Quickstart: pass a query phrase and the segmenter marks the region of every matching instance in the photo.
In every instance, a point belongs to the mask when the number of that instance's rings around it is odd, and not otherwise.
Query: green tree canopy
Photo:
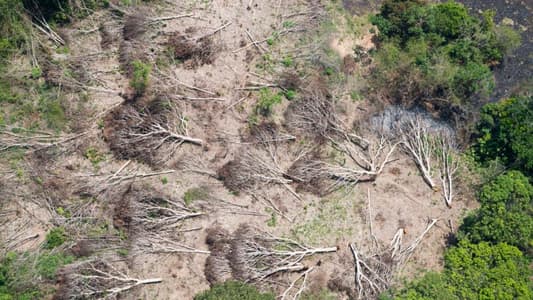
[[[376,57],[375,82],[384,88],[397,90],[393,97],[402,97],[406,99],[418,98],[448,100],[454,103],[463,103],[474,96],[487,96],[494,89],[494,81],[490,66],[501,61],[510,48],[517,47],[520,41],[520,35],[508,27],[495,27],[493,20],[494,12],[488,11],[480,18],[469,14],[467,9],[461,4],[454,1],[433,4],[420,0],[385,0],[378,14],[371,17],[371,21],[379,30],[378,37],[380,41]],[[434,74],[444,75],[438,78]]]
[[[530,96],[510,98],[496,103],[486,104],[482,109],[480,119],[477,126],[477,140],[474,146],[474,151],[481,162],[485,162],[496,159],[502,161],[505,165],[509,165],[513,168],[521,170],[531,175],[533,168],[533,97]]]
[[[474,242],[488,241],[494,244],[504,242],[510,245],[516,246],[525,251],[531,251],[533,247],[533,187],[529,182],[528,178],[518,171],[511,171],[498,177],[492,182],[484,186],[481,191],[479,199],[481,203],[481,207],[471,215],[465,218],[464,222],[460,229],[459,238],[466,238]]]
[[[503,243],[494,245],[483,242],[476,244],[463,240],[455,247],[450,248],[445,255],[445,270],[441,273],[428,273],[421,279],[410,284],[396,295],[396,299],[415,300],[453,300],[457,299],[468,300],[476,300],[480,299],[489,300],[525,300],[533,297],[529,281],[530,271],[528,267],[528,263],[518,248]]]

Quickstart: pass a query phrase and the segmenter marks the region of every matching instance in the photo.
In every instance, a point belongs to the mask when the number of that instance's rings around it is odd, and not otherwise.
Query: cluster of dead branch
[[[329,141],[334,150],[342,155],[341,159],[321,158],[321,154],[301,159],[291,169],[291,175],[302,182],[315,184],[317,180],[326,180],[333,181],[326,190],[330,191],[343,186],[351,186],[363,181],[373,181],[382,173],[386,165],[392,161],[392,156],[398,144],[384,132],[382,124],[373,124],[369,122],[359,125],[360,130],[349,129],[338,117],[333,104],[331,100],[319,94],[311,94],[294,103],[288,110],[286,117],[288,127],[296,131],[315,135],[323,141]]]
[[[403,267],[411,257],[426,235],[437,222],[437,219],[430,220],[425,229],[420,235],[405,246],[403,242],[404,228],[399,228],[389,245],[381,245],[378,241],[374,239],[374,250],[366,251],[366,253],[354,243],[349,244],[349,248],[353,261],[352,276],[347,272],[340,274],[328,282],[330,289],[345,293],[351,298],[356,299],[376,299],[379,295],[387,290],[392,286],[395,273]]]
[[[454,183],[459,164],[457,153],[456,139],[453,131],[448,126],[434,120],[430,117],[420,112],[406,111],[396,107],[392,107],[383,112],[378,118],[389,128],[387,130],[390,136],[396,136],[403,151],[411,157],[419,169],[424,180],[431,189],[437,190],[438,185],[435,181],[435,168],[437,169],[439,178],[441,183],[441,192],[446,204],[451,207],[454,196]]]
[[[66,144],[86,135],[86,133],[75,134],[71,135],[60,135],[43,131],[30,131],[24,128],[16,127],[11,128],[7,127],[0,127],[0,152],[18,148],[27,149],[32,152],[40,151]]]
[[[132,253],[136,255],[144,253],[198,253],[209,254],[209,252],[201,250],[195,249],[182,243],[180,234],[184,231],[188,231],[190,229],[184,229],[185,220],[202,216],[203,212],[193,211],[185,206],[182,202],[160,193],[154,190],[148,190],[132,187],[126,192],[115,206],[114,219],[114,225],[127,233],[132,244]]]
[[[105,127],[104,136],[108,142],[111,149],[117,157],[126,159],[133,158],[154,165],[163,163],[170,159],[180,146],[185,143],[197,145],[203,145],[203,140],[190,136],[188,130],[188,121],[186,118],[173,103],[156,101],[149,107],[138,109],[130,105],[123,105],[118,107],[109,113],[105,121]]]
[[[279,131],[274,124],[265,123],[257,126],[251,130],[251,135],[243,141],[248,145],[237,158],[227,163],[218,170],[217,174],[227,188],[233,191],[238,192],[244,191],[249,192],[253,192],[267,185],[279,185],[285,188],[297,199],[301,199],[299,195],[293,190],[290,184],[298,181],[298,179],[291,177],[288,171],[291,165],[312,150],[304,145],[292,152],[288,159],[283,159],[280,153],[287,154],[287,142],[293,141],[296,137]]]
[[[287,109],[285,115],[286,126],[290,132],[296,135],[301,135],[312,138],[319,141],[324,141],[327,137],[336,136],[342,129],[341,121],[338,119],[338,115],[335,109],[334,103],[328,95],[326,90],[318,87],[316,90],[305,92],[301,98],[291,103]]]
[[[76,194],[89,197],[95,197],[106,196],[108,192],[111,194],[124,193],[128,192],[129,185],[135,181],[176,172],[174,170],[152,171],[150,172],[142,171],[139,166],[132,165],[132,161],[128,159],[117,171],[110,173],[102,173],[81,174],[75,177],[76,184],[75,189]]]
[[[185,101],[185,103],[191,103],[195,104],[197,102],[202,103],[208,101],[224,101],[225,99],[221,98],[217,92],[210,91],[205,88],[186,83],[178,79],[178,72],[171,73],[163,72],[156,67],[154,71],[156,77],[154,77],[155,83],[153,88],[157,91],[158,94],[163,95],[167,99],[179,101]]]
[[[60,272],[58,280],[60,287],[55,295],[57,299],[115,299],[121,294],[132,289],[149,284],[154,284],[162,282],[162,278],[153,278],[143,279],[130,276],[124,269],[108,261],[100,259],[93,259],[95,260],[84,261],[66,266]]]
[[[318,254],[328,253],[337,251],[337,247],[315,248],[307,246],[294,240],[276,237],[253,228],[243,223],[232,235],[220,228],[213,228],[208,231],[207,242],[210,248],[211,254],[206,263],[205,275],[212,284],[231,278],[258,284],[273,280],[276,275],[289,272],[303,272],[308,269],[303,262],[306,257]]]

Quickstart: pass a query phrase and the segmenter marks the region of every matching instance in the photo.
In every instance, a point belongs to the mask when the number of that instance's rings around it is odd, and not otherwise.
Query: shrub
[[[50,254],[52,253],[45,253],[40,256],[37,260],[37,264],[36,266],[38,274],[43,277],[50,280],[54,279],[57,271],[60,267],[66,264],[72,263],[75,259],[71,256],[65,255],[62,253]]]
[[[255,112],[264,116],[268,116],[271,112],[274,105],[277,104],[281,103],[282,99],[282,95],[278,93],[273,93],[270,89],[266,88],[264,88],[260,90],[259,101],[255,109]]]
[[[90,147],[86,150],[85,155],[85,157],[89,160],[94,167],[98,167],[99,163],[103,161],[105,158],[106,157],[95,148],[94,147]]]
[[[46,240],[45,247],[47,249],[52,249],[57,247],[61,245],[66,241],[67,237],[64,228],[60,227],[56,227],[51,230],[46,236]]]
[[[8,62],[8,58],[19,48],[25,43],[27,35],[27,28],[26,24],[23,20],[23,6],[20,0],[0,0],[0,70]]]
[[[151,70],[151,66],[142,62],[138,60],[132,61],[133,71],[132,78],[130,82],[131,87],[134,89],[137,95],[142,95],[146,90],[148,86],[149,82],[149,77]]]
[[[60,100],[51,95],[42,95],[40,99],[39,98],[38,109],[40,115],[45,122],[48,127],[54,129],[59,130],[63,128],[67,121],[63,107],[60,102]]]
[[[273,294],[269,293],[263,293],[259,292],[256,288],[250,285],[241,282],[235,281],[227,281],[223,283],[215,285],[208,290],[196,295],[193,300],[237,300],[235,299],[244,300],[274,300],[275,298]]]
[[[205,200],[209,197],[209,193],[206,189],[201,187],[196,187],[198,188],[191,188],[186,191],[183,196],[184,204],[185,202],[186,206],[190,206],[191,205],[193,201],[200,200]]]

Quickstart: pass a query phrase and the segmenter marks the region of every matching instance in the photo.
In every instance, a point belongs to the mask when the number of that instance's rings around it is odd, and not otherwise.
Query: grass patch
[[[194,187],[196,188],[191,188],[186,191],[183,196],[184,204],[185,202],[186,206],[190,206],[194,201],[199,200],[204,200],[208,198],[209,197],[209,193],[205,188],[199,187]]]
[[[314,207],[306,207],[305,213],[314,217],[296,225],[291,231],[293,237],[303,242],[311,244],[334,243],[337,239],[351,235],[355,231],[358,224],[354,220],[358,220],[360,208],[353,196],[347,195],[338,196],[343,192],[339,191],[336,197],[324,198]]]

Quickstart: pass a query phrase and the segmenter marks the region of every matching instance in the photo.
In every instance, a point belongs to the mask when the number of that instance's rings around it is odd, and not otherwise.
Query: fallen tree
[[[110,146],[110,149],[120,158],[124,158],[128,159],[133,158],[152,164],[162,163],[169,159],[177,150],[182,144],[187,143],[200,146],[204,144],[203,140],[189,135],[188,124],[188,120],[178,108],[176,105],[167,101],[157,100],[148,107],[141,109],[137,109],[130,105],[123,105],[112,111],[106,119],[106,128],[104,135]]]
[[[243,223],[232,235],[221,229],[210,229],[206,242],[210,245],[211,255],[207,262],[205,272],[213,283],[229,277],[246,282],[258,284],[275,281],[275,276],[286,272],[304,272],[308,269],[303,262],[305,258],[313,255],[336,252],[337,247],[316,248],[308,246],[291,239],[277,237],[253,228]],[[219,266],[226,266],[222,270]]]
[[[160,283],[164,280],[160,278],[154,278],[144,279],[132,277],[109,262],[101,259],[86,261],[69,265],[64,268],[60,271],[60,279],[61,285],[55,296],[59,299],[115,299],[118,295],[135,288],[143,285]]]

